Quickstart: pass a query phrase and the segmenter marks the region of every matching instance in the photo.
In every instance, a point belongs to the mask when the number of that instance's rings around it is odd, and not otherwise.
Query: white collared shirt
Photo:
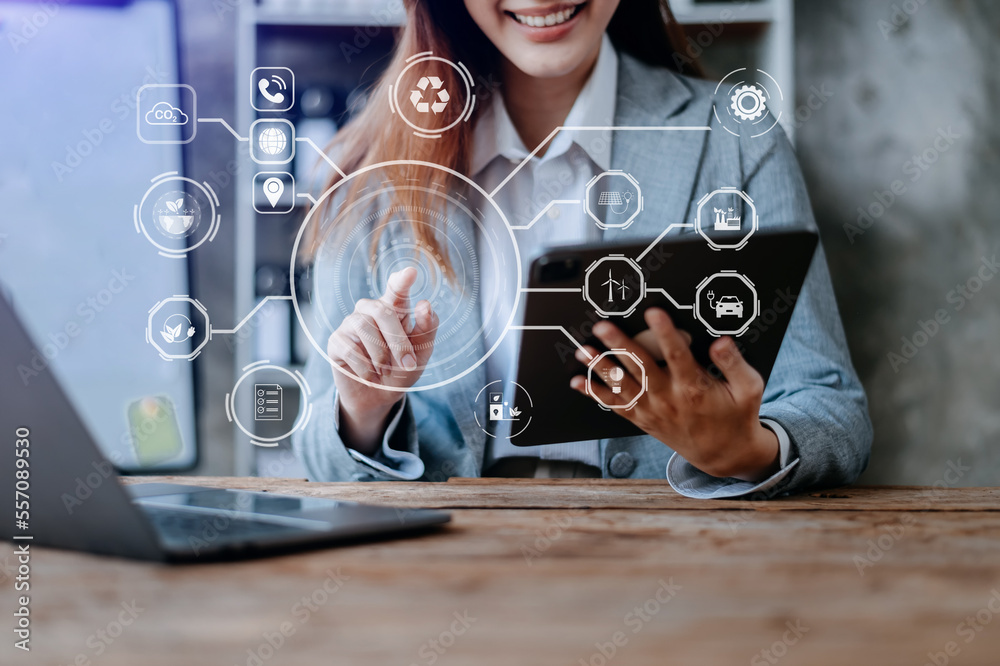
[[[612,134],[610,130],[563,130],[556,135],[542,157],[534,157],[507,182],[494,198],[512,226],[527,226],[551,201],[562,199],[578,200],[593,177],[611,168]],[[525,146],[511,120],[501,96],[496,94],[475,127],[472,166],[473,179],[488,191],[493,191],[536,147]],[[618,58],[609,38],[605,35],[593,70],[562,125],[569,127],[609,127],[613,125],[617,94]],[[522,275],[527,275],[528,264],[534,252],[542,247],[599,241],[602,233],[579,205],[556,205],[527,229],[515,231],[522,261]],[[514,456],[536,456],[545,460],[572,460],[602,468],[598,441],[590,441],[529,447],[515,447],[509,440],[502,421],[500,428],[488,442],[484,468],[497,459]],[[487,382],[515,379],[519,336],[509,332],[503,342],[485,362]],[[497,340],[495,332],[485,343],[487,349]]]

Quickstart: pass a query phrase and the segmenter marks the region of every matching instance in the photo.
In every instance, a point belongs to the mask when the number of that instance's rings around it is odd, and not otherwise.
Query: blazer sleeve
[[[309,386],[320,388],[310,397],[313,409],[309,423],[292,437],[293,447],[305,466],[311,481],[370,481],[415,480],[424,475],[424,464],[419,456],[416,428],[409,402],[404,397],[396,407],[380,447],[372,457],[365,456],[347,447],[339,434],[338,402],[332,375],[333,370],[322,355],[314,352],[310,357],[305,374]]]
[[[396,407],[380,448],[370,458],[348,448],[339,434],[339,408],[332,368],[326,357],[314,349],[309,355],[304,374],[311,393],[312,413],[306,426],[292,436],[293,447],[312,481],[370,481],[415,480],[424,475],[424,464],[420,458],[416,427],[410,400],[404,397]],[[314,280],[333,281],[333,268],[318,263],[313,266]],[[327,327],[314,320],[310,327],[316,340],[325,342],[333,332]],[[333,314],[337,309],[333,303],[326,303],[324,310]],[[359,288],[363,284],[364,276],[352,276],[359,284]],[[339,325],[339,320],[329,325]]]
[[[873,435],[866,395],[852,364],[823,248],[820,243],[809,269],[763,397],[760,417],[781,424],[791,439],[791,457],[800,461],[769,491],[767,496],[853,483],[867,466]],[[762,226],[777,227],[795,224],[816,227],[804,181],[793,150],[783,132],[777,129],[768,135],[769,141],[746,139],[742,141],[746,192],[756,203]]]

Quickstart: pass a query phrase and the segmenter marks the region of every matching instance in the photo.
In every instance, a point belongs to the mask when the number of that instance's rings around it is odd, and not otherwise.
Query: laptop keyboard
[[[140,505],[141,509],[150,520],[157,532],[169,541],[181,541],[186,542],[190,539],[201,542],[248,540],[258,537],[271,537],[289,534],[302,534],[302,528],[246,518],[231,516],[221,512],[213,515],[173,509]]]

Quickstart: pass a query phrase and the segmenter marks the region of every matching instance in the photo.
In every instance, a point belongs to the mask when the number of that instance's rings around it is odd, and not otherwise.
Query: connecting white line
[[[232,329],[216,329],[213,327],[210,332],[210,337],[217,334],[234,334],[252,318],[268,301],[275,300],[292,300],[292,296],[276,296],[272,295],[264,298],[249,314]]]
[[[694,228],[695,224],[671,224],[655,239],[648,246],[641,254],[637,256],[635,261],[638,262],[642,260],[670,231],[676,228]]]
[[[554,325],[552,326],[512,326],[510,330],[518,330],[555,331],[560,331],[581,351],[587,356],[588,360],[593,360],[593,355],[588,352],[564,327]]]
[[[523,293],[581,293],[583,289],[579,288],[521,288],[519,291]]]
[[[646,287],[646,293],[659,293],[665,296],[677,309],[684,310],[693,310],[695,305],[681,305],[667,292],[661,288],[656,288]]]
[[[528,225],[511,226],[511,230],[525,230],[529,229],[544,215],[555,205],[568,204],[580,204],[581,200],[553,200],[543,208]]]
[[[228,123],[224,118],[197,118],[198,122],[213,122],[222,124],[234,137],[240,141],[249,141],[249,138],[240,136]]]
[[[561,131],[565,130],[576,131],[711,131],[710,127],[704,126],[583,126],[560,126],[555,129],[490,193],[491,199],[529,162]]]
[[[308,144],[343,178],[347,179],[347,174],[343,171],[340,168],[326,153],[326,152],[320,149],[310,137],[296,137],[296,142],[303,142]]]
[[[318,202],[310,193],[306,192],[307,193],[297,193],[297,196],[300,197],[306,198],[314,205],[318,205]]]

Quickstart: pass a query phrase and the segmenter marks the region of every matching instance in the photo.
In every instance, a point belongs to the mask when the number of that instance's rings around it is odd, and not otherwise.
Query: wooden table
[[[33,650],[29,656],[11,647],[12,580],[3,575],[1,664],[64,665],[81,655],[94,664],[144,666],[304,664],[493,665],[714,664],[943,664],[995,666],[1000,663],[1000,489],[850,488],[761,503],[688,500],[660,481],[459,479],[446,483],[321,484],[289,479],[205,478],[203,485],[294,493],[404,506],[452,509],[454,522],[442,531],[410,539],[365,544],[245,562],[168,567],[41,549],[33,557]],[[135,619],[117,634],[124,604],[134,604]],[[12,547],[1,544],[0,563],[10,562]]]

